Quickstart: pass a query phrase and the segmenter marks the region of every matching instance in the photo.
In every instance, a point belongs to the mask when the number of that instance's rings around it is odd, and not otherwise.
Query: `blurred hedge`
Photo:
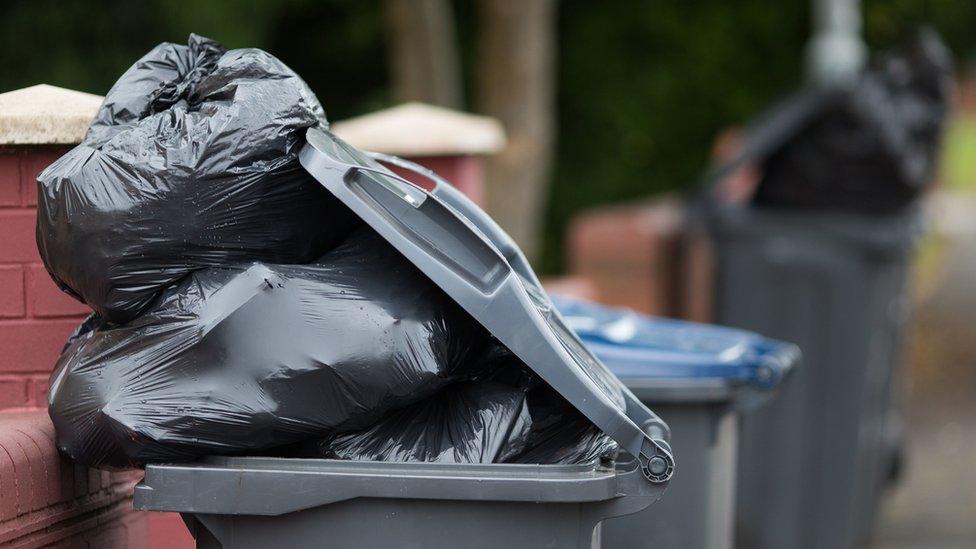
[[[743,122],[771,101],[801,83],[803,50],[809,35],[809,1],[794,0],[669,0],[617,0],[606,2],[563,0],[559,7],[558,148],[546,229],[545,271],[559,270],[563,227],[573,214],[591,205],[624,200],[688,186],[704,166],[714,133],[722,127]],[[383,23],[379,1],[325,0],[157,0],[137,2],[126,0],[0,0],[0,92],[42,82],[103,94],[122,70],[159,41],[183,41],[190,31],[221,39],[228,47],[260,47],[272,51],[305,77],[324,103],[331,119],[339,119],[382,107],[389,102]],[[976,2],[953,0],[871,0],[864,3],[866,35],[871,46],[889,46],[913,23],[928,21],[936,26],[955,50],[965,55],[976,48]],[[470,75],[473,41],[477,26],[473,0],[455,0],[466,75]]]

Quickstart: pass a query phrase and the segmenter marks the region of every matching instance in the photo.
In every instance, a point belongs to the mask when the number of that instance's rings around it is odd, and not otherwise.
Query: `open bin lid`
[[[749,331],[718,326],[652,317],[624,309],[614,309],[576,299],[554,296],[552,301],[570,326],[593,353],[607,364],[613,373],[640,396],[643,389],[659,393],[668,388],[676,390],[680,387],[702,394],[709,387],[716,389],[715,397],[728,396],[733,388],[742,388],[767,391],[779,384],[800,359],[800,351],[796,345],[769,339]]]
[[[317,180],[377,232],[536,373],[625,450],[637,458],[646,479],[659,483],[667,482],[673,474],[674,462],[666,437],[667,425],[643,405],[579,340],[556,311],[520,249],[487,214],[447,182],[415,164],[383,155],[368,155],[348,145],[323,128],[309,128],[300,157],[301,164]],[[373,158],[417,172],[432,182],[431,191],[416,185],[394,174]]]

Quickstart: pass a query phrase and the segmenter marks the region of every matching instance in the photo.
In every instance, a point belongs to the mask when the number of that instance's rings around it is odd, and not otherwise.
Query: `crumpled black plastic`
[[[58,446],[68,457],[93,467],[132,467],[151,461],[186,461],[203,455],[252,453],[311,438],[368,427],[394,409],[431,398],[450,385],[488,371],[499,346],[485,330],[409,262],[370,229],[362,228],[341,245],[310,265],[255,264],[196,271],[164,294],[150,310],[122,327],[91,318],[67,344],[52,375],[49,411],[56,429]]]
[[[287,450],[284,454],[296,457],[402,462],[473,463],[585,463],[616,458],[618,444],[597,428],[554,390],[525,368],[519,360],[509,355],[493,362],[485,377],[452,385],[429,398],[393,412],[367,429],[333,435],[301,444]]]
[[[191,35],[187,46],[164,43],[152,50],[126,71],[108,93],[83,142],[39,175],[37,241],[45,267],[61,288],[86,303],[107,322],[125,323],[147,308],[159,292],[196,269],[254,260],[278,263],[306,263],[338,244],[356,223],[351,213],[307,174],[296,159],[308,127],[327,124],[322,106],[303,80],[274,56],[257,49],[226,50],[216,41]]]
[[[130,68],[108,94],[84,141],[39,176],[37,240],[45,265],[58,285],[96,310],[67,342],[52,375],[48,406],[61,452],[83,464],[105,468],[128,468],[156,461],[179,462],[211,454],[327,455],[336,458],[471,463],[574,463],[614,457],[618,446],[533,373],[446,294],[318,184],[297,162],[306,127],[327,124],[321,106],[302,80],[273,56],[256,49],[226,51],[214,41],[191,35],[188,46],[162,44]],[[597,377],[611,394],[620,395],[615,384]]]
[[[882,59],[878,66],[866,71],[852,88],[838,91],[803,128],[766,159],[754,201],[758,205],[840,210],[877,214],[893,213],[911,204],[933,179],[942,132],[949,108],[952,64],[950,54],[933,31],[923,31],[899,51]]]

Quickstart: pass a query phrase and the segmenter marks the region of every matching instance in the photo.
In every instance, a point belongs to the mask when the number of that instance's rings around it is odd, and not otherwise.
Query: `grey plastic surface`
[[[731,383],[727,380],[703,378],[699,379],[627,379],[624,384],[646,405],[656,410],[662,405],[695,403],[699,404],[710,403],[726,405],[738,412],[748,412],[760,407],[778,395],[778,388],[758,389],[742,384]],[[790,377],[792,369],[785,374],[783,379]],[[668,423],[669,429],[674,428]],[[667,421],[662,414],[662,420]]]
[[[307,133],[307,143],[300,154],[300,161],[307,171],[434,282],[560,394],[640,462],[643,474],[650,482],[666,483],[674,472],[674,461],[666,440],[667,426],[612,375],[583,345],[554,308],[518,248],[492,220],[464,195],[438,178],[430,177],[436,186],[431,193],[408,182],[327,132],[313,127]]]
[[[600,547],[600,522],[607,518],[640,511],[658,499],[665,488],[645,481],[635,460],[609,468],[595,463],[580,465],[455,465],[412,463],[392,463],[245,457],[241,458],[212,458],[196,464],[147,465],[145,478],[135,489],[134,506],[138,510],[182,512],[200,547],[246,548],[337,547],[423,547],[427,548],[472,547]]]
[[[783,385],[779,397],[762,409],[743,417],[740,442],[736,536],[739,548],[841,549],[864,546],[868,539],[891,462],[890,426],[899,378],[899,347],[909,305],[905,292],[910,256],[921,229],[915,211],[887,219],[836,214],[731,209],[714,211],[711,222],[717,256],[716,321],[800,344],[805,362]]]
[[[672,429],[671,445],[677,455],[681,456],[681,470],[671,481],[661,504],[634,514],[608,520],[603,523],[603,541],[605,547],[626,549],[637,548],[670,549],[727,549],[732,546],[735,491],[738,414],[731,398],[717,399],[707,394],[693,395],[687,392],[679,397],[673,393],[664,400],[649,399],[644,402],[656,410]]]
[[[681,456],[681,473],[670,481],[665,500],[662,505],[633,514],[606,521],[603,526],[604,542],[607,547],[631,548],[646,547],[657,549],[729,549],[733,543],[737,450],[740,413],[748,413],[780,395],[777,389],[758,390],[746,384],[735,384],[728,379],[712,378],[641,378],[627,377],[625,383],[646,405],[656,410],[672,429],[670,443],[675,453]],[[783,381],[792,376],[797,364],[799,351],[794,347],[786,345],[781,363],[789,366],[783,371]]]

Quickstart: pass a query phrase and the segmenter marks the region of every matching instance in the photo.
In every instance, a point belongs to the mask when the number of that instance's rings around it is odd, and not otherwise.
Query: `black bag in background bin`
[[[366,227],[312,265],[261,265],[199,270],[165,293],[153,308],[124,326],[117,327],[90,320],[66,346],[52,376],[49,411],[56,428],[59,448],[69,457],[91,466],[128,467],[151,461],[184,461],[208,454],[253,453],[315,437],[368,427],[393,409],[424,400],[454,382],[468,379],[493,362],[495,343],[490,335],[390,246]]]
[[[187,47],[164,42],[128,69],[108,93],[83,142],[39,175],[37,243],[46,268],[61,288],[91,306],[106,322],[123,323],[134,319],[165,288],[197,269],[254,260],[277,263],[307,263],[341,242],[355,223],[353,216],[301,168],[297,158],[307,127],[327,124],[320,103],[301,78],[272,55],[257,49],[226,50],[214,41],[191,34]]]
[[[952,71],[951,55],[933,31],[923,31],[901,50],[885,57],[877,67],[867,70],[851,89],[839,90],[814,113],[810,121],[765,159],[762,177],[753,201],[760,205],[829,209],[881,214],[896,212],[911,203],[934,177],[941,136],[949,107]]]

